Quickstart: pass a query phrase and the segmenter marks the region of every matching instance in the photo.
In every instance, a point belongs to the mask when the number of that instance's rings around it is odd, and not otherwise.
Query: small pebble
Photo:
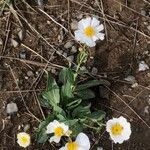
[[[16,40],[12,39],[11,38],[11,42],[12,46],[16,48],[19,44]]]
[[[18,33],[18,36],[21,41],[23,40],[23,31],[21,29]]]
[[[19,52],[19,57],[22,59],[26,59],[26,50],[21,50],[20,54]]]
[[[28,71],[27,74],[29,77],[33,77],[34,75],[35,74],[31,71]]]
[[[75,56],[71,55],[67,57],[67,59],[69,62],[73,62],[74,58],[74,57]]]
[[[145,10],[141,10],[141,14],[145,16],[146,16],[146,11]]]
[[[67,57],[67,53],[65,51],[62,55],[65,57]]]
[[[149,66],[143,61],[142,60],[139,64],[139,68],[138,71],[144,71],[149,69]]]
[[[97,150],[103,150],[103,148],[101,147],[97,147]]]
[[[18,108],[16,103],[12,102],[8,103],[10,104],[7,104],[6,110],[7,114],[11,115],[18,112]]]
[[[130,82],[132,83],[130,84],[133,84],[137,82],[134,76],[128,75],[130,76],[128,76],[123,80]]]
[[[30,128],[30,124],[26,124],[24,127],[24,132],[27,132]]]
[[[56,69],[54,68],[52,68],[51,71],[51,73],[55,74],[56,73]]]
[[[134,83],[134,85],[133,83],[131,87],[134,88],[138,87],[138,83]]]
[[[73,45],[70,52],[73,54],[77,52],[77,48],[74,46]]]
[[[73,41],[71,41],[67,42],[64,46],[64,48],[68,49],[72,47],[74,43]]]
[[[72,30],[76,30],[78,27],[78,22],[75,20],[74,19],[71,23],[71,28]]]
[[[95,67],[93,67],[91,73],[93,75],[97,75],[98,71],[99,70]]]
[[[144,113],[148,115],[149,115],[149,106],[146,106],[144,109]]]

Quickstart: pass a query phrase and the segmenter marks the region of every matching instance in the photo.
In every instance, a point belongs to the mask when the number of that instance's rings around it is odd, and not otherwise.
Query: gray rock
[[[28,71],[27,74],[27,76],[32,77],[34,76],[34,73],[32,71]]]
[[[98,71],[99,70],[95,67],[93,67],[91,73],[93,75],[97,75]]]
[[[63,54],[64,57],[67,57],[67,53],[65,51]]]
[[[12,102],[11,102],[7,104],[6,110],[7,114],[11,115],[18,112],[18,108],[16,103]]]
[[[64,48],[68,49],[72,47],[74,43],[73,41],[68,41],[64,46]]]
[[[11,39],[11,42],[12,46],[16,48],[19,44],[15,39]]]
[[[74,58],[74,57],[75,56],[71,55],[67,57],[67,59],[69,62],[73,62]]]
[[[137,82],[134,76],[128,75],[130,76],[128,76],[123,80],[130,82],[132,83],[130,84],[133,84]]]
[[[26,59],[26,50],[21,50],[20,54],[19,52],[19,57],[22,59]]]
[[[145,16],[146,16],[146,11],[145,10],[141,10],[141,14]]]
[[[71,28],[72,30],[76,30],[78,27],[78,21],[74,20],[71,22]]]
[[[73,45],[70,52],[73,54],[77,52],[77,48],[74,46]]]
[[[21,41],[23,40],[23,31],[21,29],[18,33],[18,36]]]
[[[51,71],[51,73],[55,74],[56,73],[56,69],[54,68],[52,68]]]

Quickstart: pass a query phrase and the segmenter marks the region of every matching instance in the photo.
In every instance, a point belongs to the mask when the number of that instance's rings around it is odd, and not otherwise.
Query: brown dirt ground
[[[150,113],[150,71],[138,72],[138,65],[139,61],[143,60],[148,64],[150,64],[150,41],[150,32],[147,28],[149,21],[150,6],[147,1],[141,0],[113,0],[96,0],[54,0],[52,1],[48,0],[48,1],[44,8],[44,11],[70,31],[69,34],[65,32],[49,18],[39,11],[37,6],[29,1],[29,3],[35,10],[30,9],[29,7],[21,2],[15,2],[14,7],[23,26],[21,28],[23,31],[23,40],[19,41],[17,35],[20,25],[15,16],[6,9],[0,19],[0,36],[5,44],[0,45],[0,72],[3,76],[2,85],[2,89],[0,92],[0,145],[0,149],[5,150],[9,150],[13,149],[17,150],[21,149],[16,143],[16,133],[23,130],[25,126],[30,125],[30,128],[28,132],[32,133],[32,144],[27,150],[35,150],[58,149],[48,144],[42,145],[37,145],[35,138],[35,130],[38,126],[38,120],[43,119],[39,108],[38,101],[40,93],[45,87],[44,69],[52,71],[52,64],[47,64],[47,60],[55,64],[60,65],[60,67],[56,67],[56,71],[59,71],[62,64],[67,64],[66,59],[54,52],[49,43],[57,50],[63,50],[65,53],[64,45],[67,41],[74,40],[71,34],[73,32],[70,27],[70,23],[74,20],[80,20],[80,16],[96,15],[106,26],[105,33],[107,33],[105,41],[99,41],[94,49],[90,49],[93,60],[89,60],[87,65],[89,69],[94,66],[98,68],[98,76],[103,76],[110,81],[111,81],[112,85],[109,90],[111,95],[109,100],[103,102],[102,100],[98,103],[108,110],[108,116],[118,116],[122,115],[130,120],[132,127],[132,135],[130,140],[121,145],[111,143],[107,133],[96,136],[91,134],[91,140],[95,146],[92,150],[96,150],[96,146],[102,146],[106,150],[114,149],[115,150],[150,150],[150,130],[148,126],[150,126],[150,120],[149,113],[144,112],[147,107]],[[17,103],[19,110],[18,114],[10,118],[5,111],[6,105],[11,101]],[[131,85],[123,80],[129,74],[135,77],[139,85],[138,87],[132,88]],[[11,38],[13,37],[21,44],[14,48],[11,44]],[[23,61],[19,56],[24,49],[26,57]],[[27,73],[30,69],[35,74],[26,79]],[[146,16],[141,16],[141,10],[145,10]],[[30,28],[33,28],[41,34],[38,34]],[[62,35],[62,40],[60,39],[60,35]],[[75,46],[80,47],[76,43]],[[17,129],[19,125],[21,129]]]

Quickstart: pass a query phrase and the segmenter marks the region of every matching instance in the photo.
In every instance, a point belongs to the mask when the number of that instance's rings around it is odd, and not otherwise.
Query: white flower
[[[118,118],[114,118],[112,119],[107,121],[106,126],[106,131],[109,132],[111,139],[115,142],[113,143],[118,143],[120,144],[124,142],[122,141],[128,140],[130,138],[131,132],[131,126],[129,122],[127,122],[127,120],[123,117],[122,116]]]
[[[101,32],[104,28],[103,24],[100,24],[100,20],[99,22],[96,18],[87,17],[89,18],[83,19],[80,21],[79,20],[78,26],[78,30],[75,31],[75,38],[76,40],[82,42],[80,43],[85,43],[86,45],[90,47],[94,47],[96,44],[96,40],[101,39],[99,40],[104,40],[104,35],[105,35],[104,33],[100,33],[100,30]]]
[[[17,142],[20,146],[25,148],[30,145],[30,141],[31,143],[30,139],[30,135],[24,132],[20,132],[22,133],[18,133],[17,136]]]
[[[69,142],[65,145],[66,146],[59,149],[60,150],[89,150],[90,148],[90,142],[88,136],[83,133],[82,133],[78,134],[78,135],[75,141],[73,142]]]
[[[49,123],[47,127],[46,133],[49,134],[54,133],[54,137],[53,135],[50,139],[50,142],[54,142],[53,141],[56,143],[59,143],[62,136],[68,136],[69,128],[68,126],[63,123],[61,123],[56,120],[54,120],[54,121]]]

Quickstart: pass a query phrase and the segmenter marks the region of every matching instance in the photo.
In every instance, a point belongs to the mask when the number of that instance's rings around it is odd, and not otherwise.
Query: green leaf
[[[49,123],[50,122],[54,120],[54,115],[50,115],[52,116],[49,116],[45,119],[47,120],[42,121],[40,124],[36,134],[36,138],[38,143],[45,143],[48,139],[49,137],[46,133],[46,127]]]
[[[101,85],[105,85],[110,86],[110,83],[106,80],[100,79],[102,80],[93,80],[89,81],[84,84],[80,85],[77,86],[76,91],[87,89],[95,86]]]
[[[60,93],[59,88],[54,78],[50,75],[48,75],[48,77],[47,90],[42,93],[42,97],[47,101],[44,103],[49,103],[49,105],[54,107],[55,106],[58,104],[59,104],[60,100]]]
[[[105,118],[106,113],[105,112],[101,110],[98,110],[94,112],[90,115],[90,118],[94,121],[100,121]]]
[[[90,115],[91,113],[90,109],[90,105],[84,107],[83,106],[79,106],[73,110],[72,114],[73,118],[84,118]]]
[[[72,86],[73,88],[72,82],[71,84],[68,80],[66,83],[66,84],[63,85],[61,91],[61,95],[63,100],[66,100],[74,97],[73,93],[72,92]]]
[[[77,99],[70,102],[70,103],[65,106],[69,109],[72,109],[78,106],[82,101],[82,99]]]
[[[65,68],[65,66],[61,71],[59,75],[59,81],[65,84],[67,81],[68,81],[73,84],[74,82],[74,75],[73,71],[69,68]]]
[[[95,97],[95,95],[93,91],[89,89],[83,89],[85,90],[78,91],[75,93],[77,96],[84,100],[85,99],[91,99]]]
[[[86,62],[88,57],[88,55],[86,51],[82,50],[81,50],[77,56],[77,64],[80,64],[81,66],[81,64]]]

